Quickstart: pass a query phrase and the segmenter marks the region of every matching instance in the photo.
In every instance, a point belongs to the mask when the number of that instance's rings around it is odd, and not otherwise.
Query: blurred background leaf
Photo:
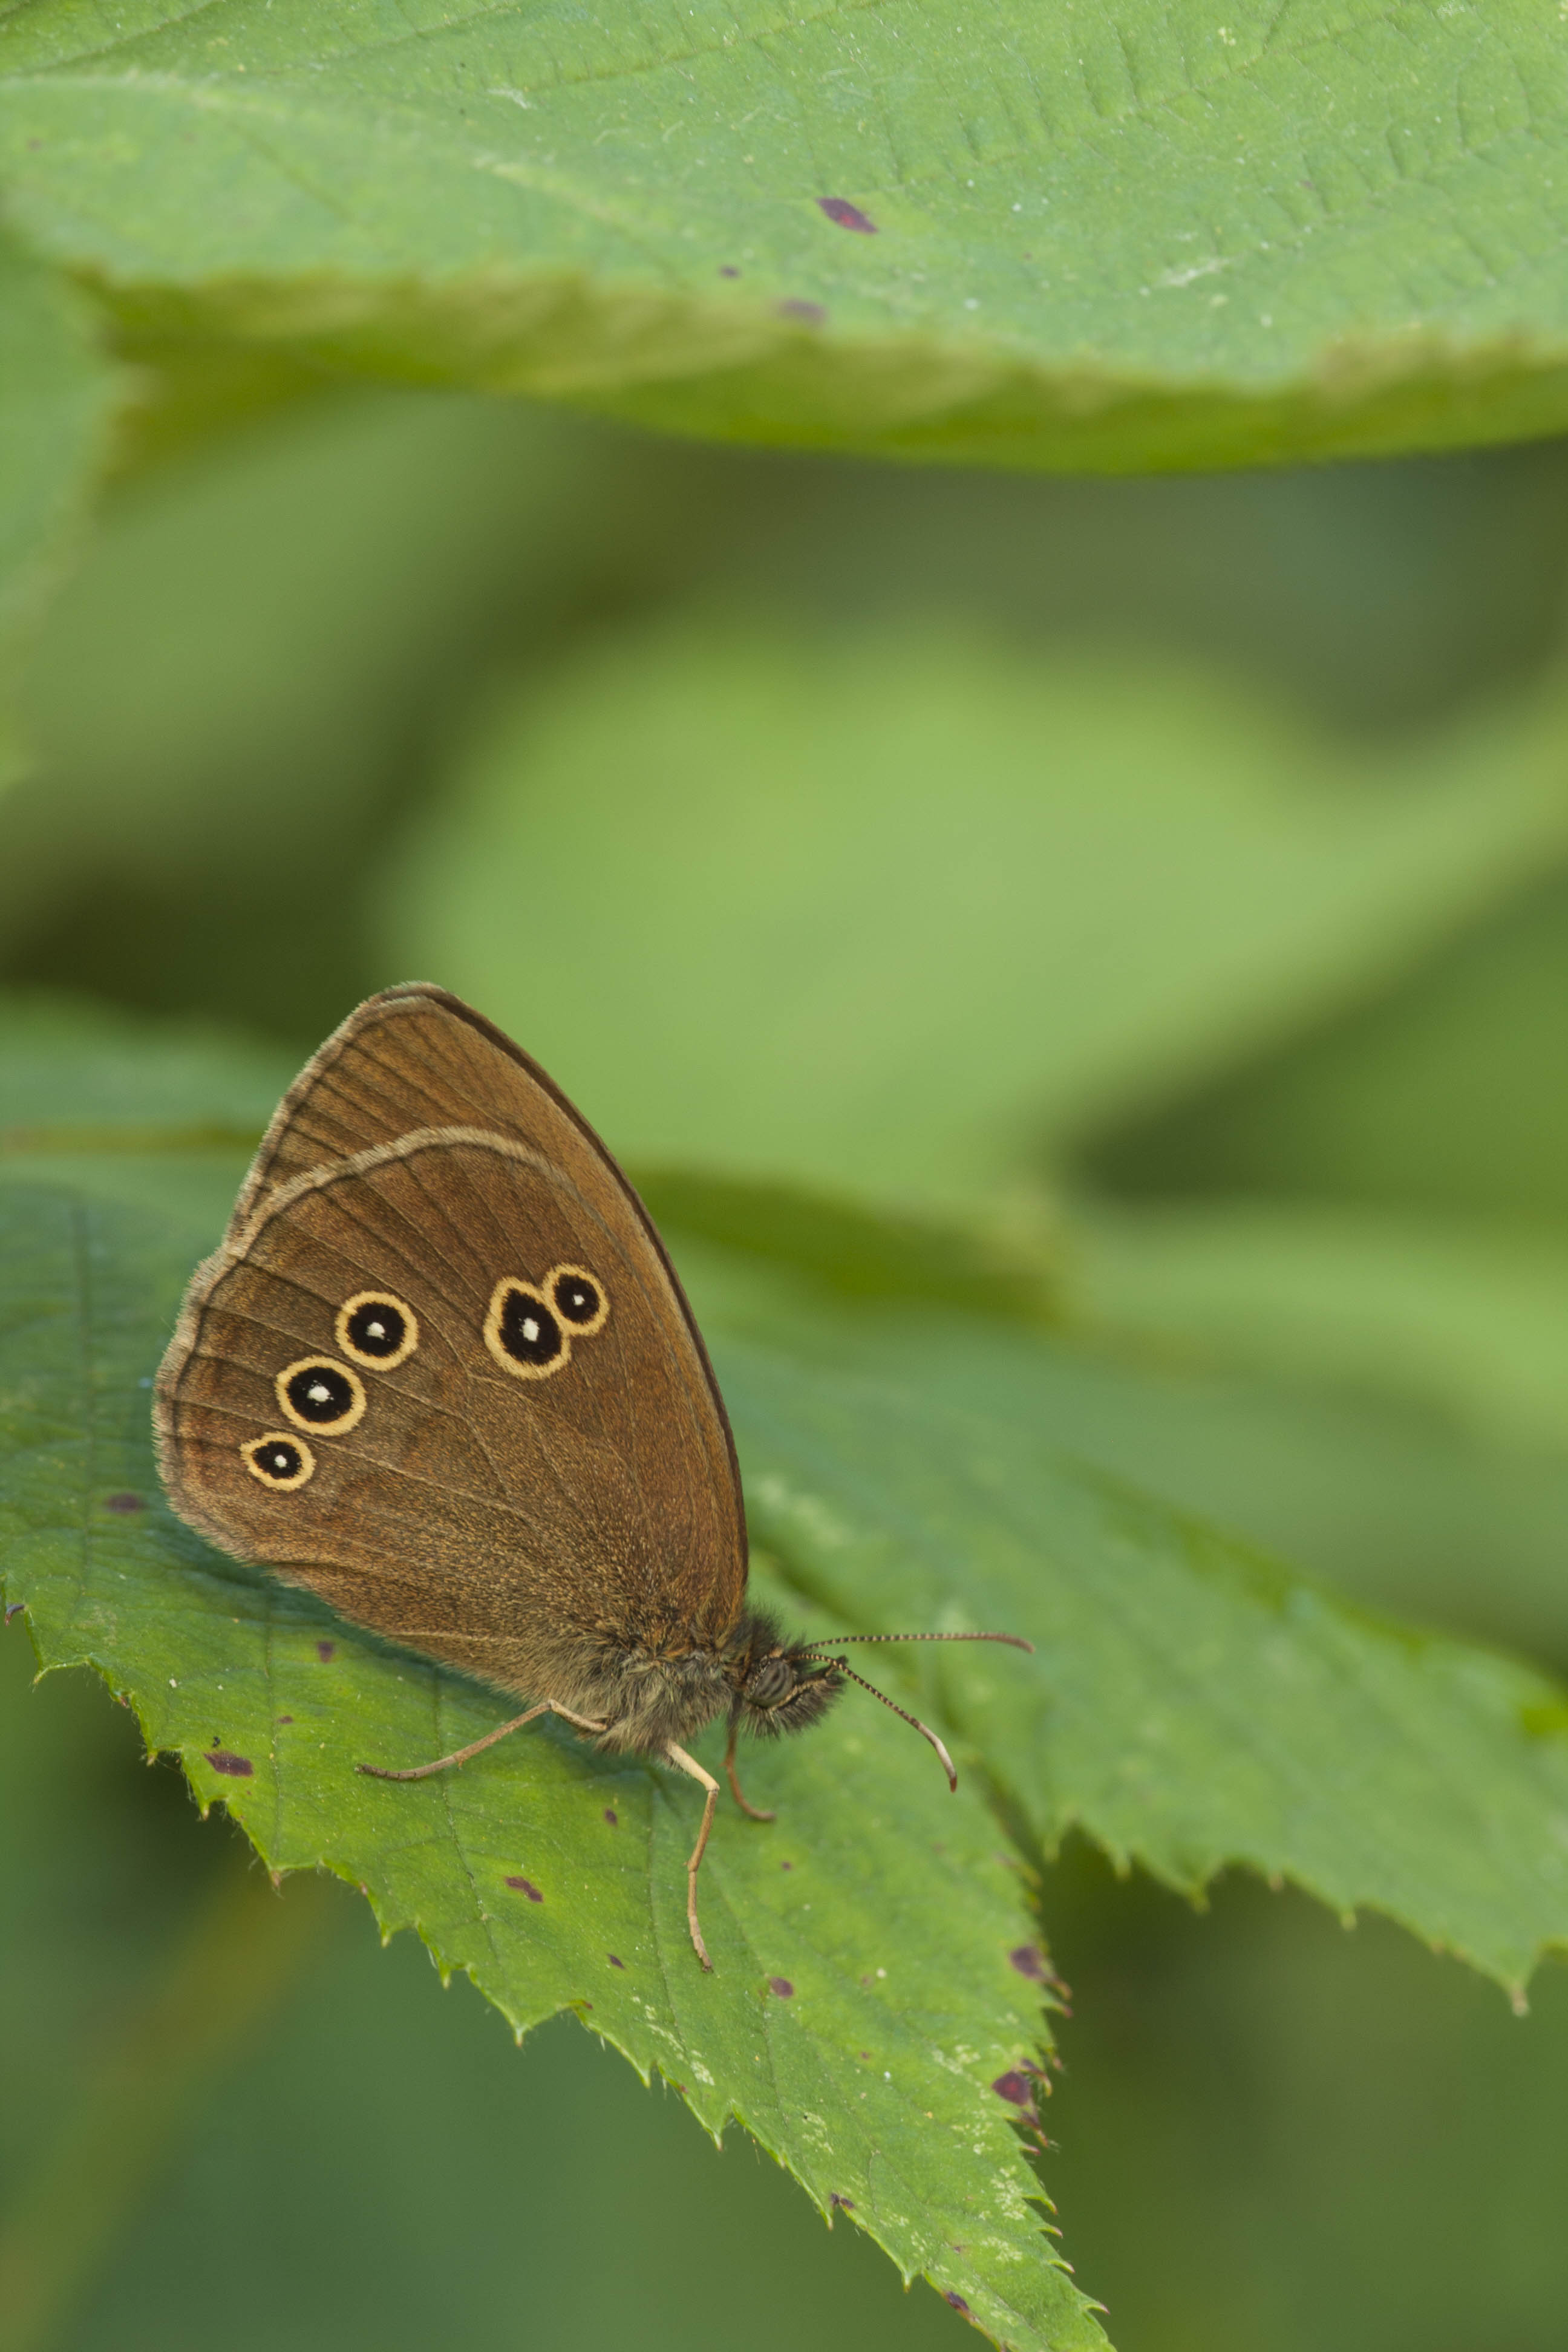
[[[386,969],[437,971],[536,1048],[635,1154],[921,1194],[981,1192],[1024,1162],[1033,1133],[1069,1134],[1240,1059],[1337,996],[1367,992],[1568,846],[1568,703],[1552,696],[1394,755],[1361,759],[1292,730],[1234,694],[1131,660],[1028,665],[933,634],[841,633],[835,648],[792,644],[776,629],[653,635],[610,650],[502,717],[386,884]]]
[[[84,297],[0,228],[0,338],[6,354],[0,383],[0,786],[9,782],[25,761],[25,750],[12,737],[12,706],[23,651],[83,531],[89,498],[102,460],[117,385],[116,373],[99,351],[97,323]]]

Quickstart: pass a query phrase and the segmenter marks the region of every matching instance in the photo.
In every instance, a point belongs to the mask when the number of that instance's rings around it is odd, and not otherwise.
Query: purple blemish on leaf
[[[319,1660],[323,1663],[329,1663],[335,1654],[336,1643],[329,1640],[319,1640],[315,1645]]]
[[[723,265],[720,267],[719,273],[721,277],[731,279],[736,278],[741,275],[739,268],[731,265]]]
[[[105,1499],[104,1507],[114,1513],[127,1515],[139,1512],[144,1507],[142,1499],[139,1495],[129,1492],[121,1492],[110,1496]]]
[[[826,320],[826,313],[824,306],[808,300],[791,299],[779,301],[775,307],[779,316],[802,323],[811,325],[820,325]]]
[[[618,1956],[613,1953],[607,1953],[607,1958],[610,1965],[624,1971],[626,1964]]]
[[[542,1903],[544,1899],[540,1890],[525,1877],[518,1875],[508,1875],[504,1882],[509,1888],[524,1894],[531,1903]]]
[[[775,1976],[769,1979],[770,1990],[778,1997],[786,1999],[794,1996],[795,1987],[789,1979]]]
[[[22,1612],[26,1604],[19,1601],[7,1603],[5,1610],[5,1622],[7,1625],[14,1617]]]
[[[848,2212],[852,2212],[857,2209],[853,2200],[836,2192],[830,2192],[830,2204],[832,2208]]]
[[[280,1727],[291,1725],[293,1721],[291,1715],[279,1715],[276,1719],[277,1725]]]
[[[254,1767],[249,1759],[222,1748],[216,1748],[207,1752],[205,1759],[213,1769],[221,1774],[233,1777],[252,1777]]]
[[[782,1862],[780,1865],[782,1871],[789,1871],[793,1870],[794,1866],[793,1863],[787,1860]]]
[[[1019,2071],[1005,2073],[991,2084],[994,2093],[1003,2099],[1022,2108],[1030,2109],[1033,2105],[1033,2092],[1027,2078]]]
[[[617,1813],[612,1808],[605,1808],[604,1811],[604,1818],[606,1823],[611,1826],[617,1826]]]
[[[861,209],[847,200],[837,197],[820,197],[816,200],[819,208],[828,219],[844,228],[862,234],[878,234],[877,226]]]
[[[1011,1966],[1022,1975],[1035,1981],[1045,1981],[1048,1974],[1044,1958],[1038,1948],[1031,1944],[1026,1944],[1011,1951],[1008,1956]]]
[[[952,2290],[944,2291],[944,2298],[949,2305],[966,2317],[973,2317],[971,2309],[964,2298]]]

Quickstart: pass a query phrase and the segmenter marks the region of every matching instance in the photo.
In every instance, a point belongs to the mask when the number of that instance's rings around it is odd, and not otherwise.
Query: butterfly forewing
[[[510,1688],[534,1695],[566,1643],[583,1633],[712,1643],[735,1621],[745,1594],[743,1522],[728,1427],[684,1300],[643,1212],[606,1153],[540,1073],[454,1000],[416,990],[373,1000],[322,1049],[274,1119],[221,1252],[196,1276],[158,1384],[164,1475],[178,1507],[220,1543],[314,1588],[347,1615]]]

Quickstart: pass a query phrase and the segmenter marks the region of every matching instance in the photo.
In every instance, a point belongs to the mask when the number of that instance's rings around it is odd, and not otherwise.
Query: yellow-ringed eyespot
[[[317,1467],[312,1451],[303,1441],[290,1433],[274,1431],[243,1444],[238,1449],[251,1475],[266,1486],[279,1492],[294,1491],[307,1484]]]
[[[592,1338],[602,1329],[609,1316],[609,1300],[603,1284],[588,1269],[571,1264],[555,1266],[545,1277],[542,1288],[574,1338]]]
[[[342,1435],[353,1428],[364,1414],[367,1400],[363,1383],[356,1372],[331,1359],[313,1355],[291,1364],[277,1376],[275,1388],[282,1411],[297,1426],[322,1435]]]
[[[419,1345],[419,1325],[412,1307],[392,1294],[368,1290],[354,1294],[338,1309],[334,1334],[341,1350],[353,1361],[374,1370],[391,1370],[407,1360]]]
[[[489,1351],[502,1369],[517,1378],[545,1379],[563,1368],[570,1359],[570,1343],[561,1320],[541,1289],[516,1277],[503,1277],[495,1286],[482,1332]]]

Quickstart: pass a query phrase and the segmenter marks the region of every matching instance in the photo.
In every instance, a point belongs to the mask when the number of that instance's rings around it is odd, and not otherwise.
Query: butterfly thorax
[[[728,1634],[717,1641],[693,1641],[674,1633],[660,1641],[607,1627],[562,1648],[550,1694],[606,1726],[597,1744],[611,1750],[661,1754],[671,1741],[684,1745],[721,1714],[729,1714],[753,1734],[769,1738],[804,1728],[822,1716],[841,1685],[836,1669],[784,1640],[773,1619],[763,1611],[746,1611]]]

